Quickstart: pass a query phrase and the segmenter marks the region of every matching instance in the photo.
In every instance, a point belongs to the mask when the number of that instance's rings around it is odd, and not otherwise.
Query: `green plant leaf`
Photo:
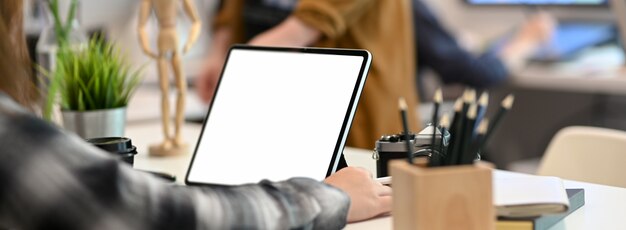
[[[71,29],[73,21],[75,17],[78,3],[78,0],[72,0],[70,4],[70,8],[68,12],[67,19],[66,23],[64,27],[64,31],[68,32],[68,35]]]
[[[77,106],[76,111],[85,111],[86,109],[83,102],[83,93],[84,92],[80,91],[79,90],[77,100],[78,108]]]
[[[87,110],[108,109],[126,106],[132,95],[141,82],[140,76],[142,67],[133,71],[130,65],[126,62],[119,49],[112,43],[106,42],[102,37],[95,37],[90,40],[86,48],[81,50],[64,49],[59,52],[56,71],[54,74],[56,80],[50,82],[53,82],[61,96],[61,103],[64,109],[82,111]]]

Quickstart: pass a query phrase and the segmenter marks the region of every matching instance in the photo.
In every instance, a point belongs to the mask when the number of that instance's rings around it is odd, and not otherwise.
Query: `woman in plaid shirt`
[[[159,179],[136,171],[73,135],[67,134],[32,115],[27,109],[36,99],[30,76],[30,68],[22,31],[22,0],[1,0],[0,8],[0,228],[19,229],[251,229],[338,229],[344,227],[347,222],[363,220],[389,212],[391,207],[391,189],[374,181],[365,170],[347,167],[328,178],[322,183],[308,178],[295,178],[280,182],[263,181],[259,183],[232,187],[190,187],[169,185]]]

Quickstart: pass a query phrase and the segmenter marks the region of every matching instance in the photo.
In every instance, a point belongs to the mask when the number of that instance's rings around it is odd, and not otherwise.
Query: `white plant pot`
[[[124,135],[126,118],[126,107],[120,107],[122,108],[86,111],[76,111],[62,110],[63,125],[66,130],[73,132],[86,139],[88,138],[107,137],[123,137]]]

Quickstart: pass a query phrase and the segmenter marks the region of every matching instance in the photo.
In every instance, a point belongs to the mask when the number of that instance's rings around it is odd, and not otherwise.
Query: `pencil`
[[[451,137],[451,141],[446,160],[445,165],[453,165],[457,163],[455,162],[456,156],[456,151],[459,147],[460,143],[459,143],[462,130],[462,123],[467,112],[463,112],[467,103],[466,103],[470,96],[468,95],[470,94],[469,89],[465,89],[463,94],[455,103],[455,115],[452,123],[450,127]]]
[[[486,111],[488,106],[489,96],[488,92],[484,91],[481,95],[478,100],[478,108],[476,120],[476,124],[474,128],[476,130],[480,124],[482,119],[485,117]]]
[[[449,125],[450,127],[450,122],[449,115],[447,114],[443,114],[439,123],[440,123],[441,131],[441,139],[440,144],[438,150],[438,154],[434,154],[429,162],[429,167],[438,166],[444,165],[446,161],[447,149],[446,141],[444,139],[445,135],[448,131]]]
[[[407,113],[407,104],[404,98],[400,96],[399,101],[399,105],[404,132],[405,141],[407,150],[407,160],[409,164],[413,164],[413,146],[411,142],[410,141],[410,133],[408,124]]]
[[[487,132],[489,124],[489,120],[486,118],[479,123],[475,140],[474,140],[470,149],[470,154],[474,157],[468,159],[467,161],[462,163],[469,164],[473,163],[476,159],[480,159],[480,146],[483,144],[485,135]]]
[[[469,94],[468,98],[465,99],[465,102],[468,103],[475,103],[476,101],[476,90],[474,89],[469,89]]]
[[[431,140],[431,156],[434,154],[437,143],[436,142],[436,136],[438,125],[438,117],[440,106],[443,100],[442,92],[441,88],[440,88],[436,90],[434,97],[434,109],[432,117],[432,124],[433,130]]]
[[[480,147],[479,151],[483,151],[491,136],[492,136],[495,129],[499,124],[503,116],[512,108],[514,101],[514,96],[513,94],[509,94],[502,102],[500,108],[492,120],[492,123],[489,127],[486,133],[482,144]]]
[[[454,133],[451,134],[452,136],[451,148],[449,154],[447,165],[454,165],[458,164],[458,160],[461,153],[463,151],[462,140],[466,124],[468,110],[471,103],[475,101],[475,92],[471,89],[466,89],[463,95],[463,101],[460,112],[458,115],[459,119],[457,120],[455,126],[451,128],[453,129]]]
[[[461,112],[463,104],[463,98],[461,97],[456,99],[454,106],[454,112],[452,120],[452,122],[449,127],[449,131],[454,137],[455,130],[457,125],[456,125],[459,121],[461,117]]]
[[[441,165],[447,165],[451,164],[451,161],[450,156],[452,155],[454,140],[456,137],[456,129],[460,119],[461,119],[461,112],[463,104],[463,97],[459,97],[455,102],[454,107],[454,111],[452,119],[452,123],[448,126],[448,132],[449,132],[451,136],[449,141],[448,146],[446,149],[446,154],[443,160]]]
[[[470,148],[473,141],[473,136],[475,124],[477,113],[477,104],[471,104],[467,114],[467,118],[463,134],[462,135],[462,146],[460,150],[460,154],[458,155],[457,164],[466,164],[467,161],[471,162],[471,160],[475,154],[470,153]]]
[[[465,123],[467,116],[466,116],[469,110],[470,106],[476,102],[476,91],[473,89],[469,89],[467,95],[464,95],[464,102],[462,107],[462,111],[461,111],[463,115],[462,118],[466,118],[461,120],[463,123],[463,130],[465,127]]]

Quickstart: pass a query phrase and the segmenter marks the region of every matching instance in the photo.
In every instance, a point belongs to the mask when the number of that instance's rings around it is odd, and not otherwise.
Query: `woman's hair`
[[[33,101],[35,100],[36,90],[32,76],[31,63],[29,57],[23,32],[23,0],[0,0],[0,90],[21,104],[29,107],[33,106]]]

